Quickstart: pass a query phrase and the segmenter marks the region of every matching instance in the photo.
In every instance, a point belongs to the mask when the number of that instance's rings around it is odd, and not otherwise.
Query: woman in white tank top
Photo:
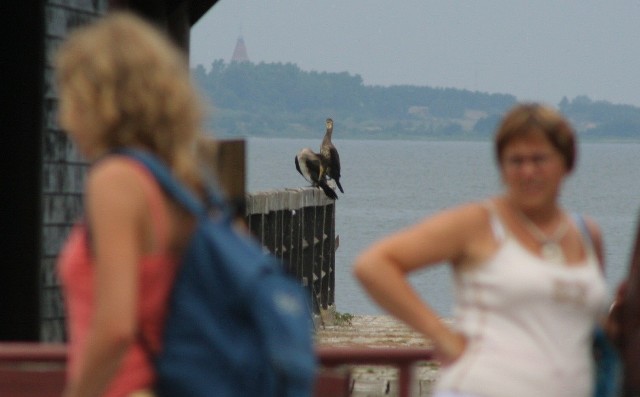
[[[568,122],[555,110],[539,104],[520,104],[507,113],[500,125],[495,138],[495,153],[505,191],[497,196],[444,211],[376,243],[362,253],[355,262],[354,273],[374,300],[390,313],[422,333],[432,342],[442,366],[435,396],[484,397],[566,397],[584,397],[592,395],[591,333],[596,323],[604,316],[608,300],[605,281],[602,272],[602,240],[598,226],[590,219],[585,220],[588,237],[558,203],[562,184],[574,167],[576,150],[575,135]],[[449,327],[414,291],[406,277],[409,272],[442,262],[449,262],[453,269],[456,296],[455,323]]]

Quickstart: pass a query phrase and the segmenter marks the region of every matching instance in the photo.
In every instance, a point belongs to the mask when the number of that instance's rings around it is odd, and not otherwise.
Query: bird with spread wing
[[[298,172],[309,182],[315,187],[320,187],[329,198],[336,200],[338,197],[336,193],[327,183],[326,176],[326,172],[321,155],[312,151],[313,150],[307,147],[300,150],[295,158],[295,165]]]

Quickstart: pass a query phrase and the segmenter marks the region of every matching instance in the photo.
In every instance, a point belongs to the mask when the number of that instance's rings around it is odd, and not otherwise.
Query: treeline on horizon
[[[200,64],[192,70],[195,82],[213,107],[207,126],[219,137],[242,137],[246,136],[310,138],[324,135],[324,119],[331,117],[335,122],[334,137],[340,139],[354,138],[471,139],[485,139],[492,135],[502,115],[517,102],[517,98],[509,94],[488,93],[450,88],[402,85],[385,87],[364,85],[361,76],[356,74],[303,71],[296,64],[236,62],[226,63],[222,60],[215,60],[208,70]],[[579,96],[571,100],[565,97],[555,106],[569,118],[581,137],[600,139],[640,138],[640,108],[629,105],[612,104],[606,101],[593,101],[586,96]]]

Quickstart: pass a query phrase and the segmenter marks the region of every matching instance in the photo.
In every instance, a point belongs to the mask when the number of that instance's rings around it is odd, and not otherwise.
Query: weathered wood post
[[[308,289],[315,314],[334,305],[335,299],[334,283],[335,255],[335,202],[327,198],[320,189],[309,187],[274,191],[256,192],[247,195],[246,220],[251,230],[265,247],[282,261],[284,269]]]
[[[198,154],[205,167],[212,171],[212,176],[223,190],[238,215],[244,218],[246,203],[245,205],[246,196],[246,148],[245,141],[241,139],[231,140],[216,140],[204,137],[200,141],[198,147]]]

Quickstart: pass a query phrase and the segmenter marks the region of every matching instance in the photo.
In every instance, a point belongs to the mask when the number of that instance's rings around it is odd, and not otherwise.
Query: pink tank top
[[[582,264],[569,266],[549,263],[531,253],[504,227],[495,210],[491,207],[491,221],[495,236],[502,244],[490,259],[470,270],[455,272],[456,306],[455,327],[468,337],[469,343],[463,355],[451,365],[442,369],[435,389],[492,397],[523,397],[556,396],[587,397],[591,395],[592,373],[591,339],[595,324],[606,312],[607,300],[607,288],[592,245],[583,239],[588,255]]]
[[[178,261],[167,252],[169,234],[169,213],[164,201],[160,188],[146,169],[135,161],[126,159],[131,164],[132,172],[138,175],[147,198],[160,248],[158,252],[147,255],[141,259],[140,264],[138,315],[138,340],[127,352],[119,369],[106,390],[104,397],[124,397],[134,391],[148,388],[153,384],[154,374],[146,348],[157,352],[161,343],[161,334],[170,292]],[[78,376],[94,306],[94,290],[93,286],[94,270],[86,227],[80,223],[75,225],[60,254],[58,261],[58,270],[64,293],[67,320],[69,357],[68,375],[70,379]]]

